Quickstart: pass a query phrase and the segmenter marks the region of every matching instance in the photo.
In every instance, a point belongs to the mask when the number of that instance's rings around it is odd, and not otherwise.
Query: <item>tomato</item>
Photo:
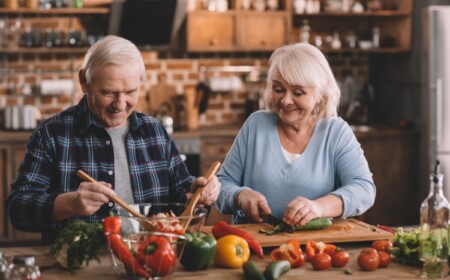
[[[349,253],[344,250],[340,248],[339,247],[336,251],[331,254],[331,259],[333,268],[334,267],[343,267],[348,264],[349,260]]]
[[[378,253],[375,249],[371,248],[364,248],[360,253],[357,260],[359,265],[362,270],[370,271],[374,270],[378,267],[380,263],[380,259]]]
[[[379,266],[379,268],[385,268],[390,264],[391,258],[389,254],[390,253],[382,252],[384,251],[379,251],[378,253],[380,261]]]
[[[394,247],[391,241],[387,240],[377,240],[372,243],[371,248],[373,248],[377,250],[378,251],[388,252],[388,248]]]
[[[315,270],[325,270],[330,268],[331,264],[331,256],[325,253],[320,253],[311,257],[310,261],[312,265]]]

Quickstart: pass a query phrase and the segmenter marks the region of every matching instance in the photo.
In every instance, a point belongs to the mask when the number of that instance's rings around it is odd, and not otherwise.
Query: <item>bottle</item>
[[[376,27],[373,28],[373,32],[372,41],[373,47],[378,48],[380,45],[380,28]]]
[[[435,173],[430,175],[430,190],[428,196],[421,205],[420,214],[420,227],[419,250],[419,255],[420,259],[423,263],[423,267],[421,273],[421,278],[443,278],[447,276],[448,272],[448,223],[450,207],[449,203],[443,194],[443,174],[439,173],[439,161],[436,160]]]
[[[302,27],[300,28],[299,41],[303,43],[309,43],[310,31],[311,28],[307,19],[305,19],[304,18]]]
[[[41,278],[39,267],[35,265],[35,260],[34,256],[28,255],[17,255],[13,257],[13,266],[10,272],[9,280],[40,280]]]
[[[10,268],[9,269],[9,264],[3,251],[0,251],[0,278],[1,280],[5,280],[9,278]]]

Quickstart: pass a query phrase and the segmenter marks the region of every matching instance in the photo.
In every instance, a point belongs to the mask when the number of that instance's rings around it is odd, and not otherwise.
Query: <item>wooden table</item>
[[[326,271],[314,271],[310,263],[306,263],[300,268],[292,269],[280,278],[285,279],[331,279],[336,280],[343,279],[347,280],[358,279],[415,279],[419,278],[420,269],[413,267],[391,263],[388,268],[380,269],[370,272],[365,272],[360,270],[357,263],[357,255],[361,249],[370,245],[367,243],[346,243],[340,245],[350,252],[350,263],[344,268],[332,268]],[[38,264],[41,268],[42,280],[63,279],[126,279],[126,277],[119,275],[113,270],[108,256],[103,257],[100,264],[93,260],[87,268],[77,269],[73,274],[59,267],[52,257],[46,256],[49,248],[45,246],[37,247],[19,247],[1,248],[0,250],[4,251],[7,257],[11,257],[17,254],[30,254],[35,256]],[[244,279],[242,269],[232,269],[220,268],[213,265],[207,270],[195,272],[189,272],[180,267],[167,279],[225,279],[229,280],[234,279]],[[262,260],[252,254],[251,259],[262,271],[270,261],[266,251],[266,257]],[[346,269],[352,271],[351,275],[345,273]]]

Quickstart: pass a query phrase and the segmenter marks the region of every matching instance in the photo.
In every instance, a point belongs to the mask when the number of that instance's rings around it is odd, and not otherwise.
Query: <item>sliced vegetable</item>
[[[265,280],[265,278],[263,274],[256,266],[252,261],[248,261],[244,263],[242,267],[244,272],[244,278],[247,280]]]
[[[288,225],[284,223],[281,223],[275,226],[274,229],[269,231],[264,229],[260,229],[259,232],[267,235],[271,235],[276,234],[282,232],[290,232],[306,230],[315,230],[322,229],[330,227],[332,223],[330,218],[317,218],[302,226],[296,226]]]
[[[155,276],[166,276],[175,268],[177,261],[176,253],[170,243],[169,239],[163,236],[152,235],[147,238],[138,248],[138,253],[137,257],[140,262],[150,268]]]
[[[304,257],[301,249],[298,240],[292,239],[287,242],[279,247],[273,250],[272,251],[270,255],[272,260],[275,261],[283,260],[287,260],[292,268],[300,267],[303,265],[304,261]]]
[[[208,234],[201,232],[196,232],[192,233],[185,233],[186,242],[185,246],[184,251],[180,259],[180,262],[186,270],[193,271],[206,269],[212,263],[216,250],[216,239],[212,236]]]
[[[289,271],[291,267],[288,261],[284,260],[279,260],[281,261],[275,261],[270,263],[266,268],[263,273],[264,276],[266,280],[274,280],[278,279],[281,275]]]
[[[215,264],[221,266],[231,268],[241,268],[245,262],[249,259],[250,253],[249,247],[247,241],[243,238],[239,236],[235,235],[227,235],[217,240],[216,253],[214,259]]]
[[[226,222],[224,221],[219,221],[213,226],[212,231],[213,236],[217,239],[219,239],[224,236],[232,234],[232,235],[236,235],[245,239],[249,246],[260,258],[264,258],[264,255],[262,247],[260,244],[254,237],[244,230],[234,227]]]
[[[337,247],[333,244],[328,244],[323,242],[307,241],[305,249],[307,257],[307,260],[309,260],[315,255],[321,253],[325,253],[329,255],[330,255],[335,251]]]
[[[151,276],[142,266],[129,249],[123,241],[120,234],[121,226],[121,221],[119,217],[114,217],[106,217],[103,221],[103,230],[105,234],[109,244],[110,248],[115,256],[124,264],[126,270],[130,272],[131,274],[142,277],[150,278]]]

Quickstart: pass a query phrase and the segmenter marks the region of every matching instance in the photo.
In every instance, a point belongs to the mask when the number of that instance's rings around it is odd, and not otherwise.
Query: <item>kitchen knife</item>
[[[273,234],[280,232],[289,232],[287,233],[293,232],[293,230],[292,226],[291,226],[283,221],[283,220],[276,217],[271,214],[269,214],[263,216],[263,222],[267,223],[275,227],[274,228],[272,231],[266,231],[265,233],[270,235]]]

